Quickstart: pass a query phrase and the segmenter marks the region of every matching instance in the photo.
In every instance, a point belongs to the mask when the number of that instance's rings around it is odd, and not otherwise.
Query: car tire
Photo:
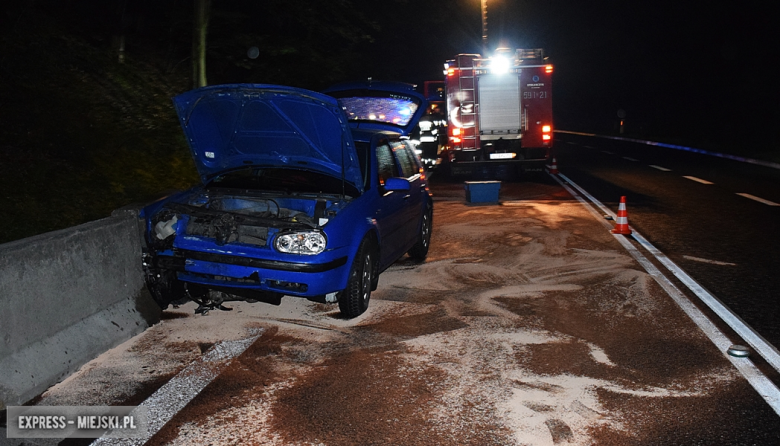
[[[524,163],[520,163],[515,166],[515,169],[513,177],[520,180],[527,180],[527,176],[526,167]],[[521,160],[525,159],[522,154],[518,153],[516,157],[517,160]]]
[[[367,237],[362,241],[351,267],[347,287],[338,293],[338,301],[340,310],[343,315],[348,318],[353,318],[362,314],[367,310],[369,303],[373,280],[373,276],[375,272],[374,262],[378,260],[375,255],[376,250],[372,249],[371,243]]]
[[[418,235],[418,240],[414,246],[408,251],[409,256],[416,261],[424,261],[427,256],[429,249],[432,232],[432,223],[433,215],[432,208],[429,204],[426,208],[420,227],[420,232]]]
[[[183,298],[186,296],[183,283],[176,278],[176,273],[172,271],[165,271],[156,275],[148,276],[146,282],[147,288],[152,298],[162,310],[165,310],[170,304]]]

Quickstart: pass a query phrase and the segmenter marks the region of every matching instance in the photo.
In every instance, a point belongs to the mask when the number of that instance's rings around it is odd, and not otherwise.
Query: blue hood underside
[[[248,166],[310,170],[340,178],[362,191],[362,177],[355,147],[344,112],[335,99],[319,93],[291,87],[257,84],[232,84],[206,87],[178,95],[173,100],[182,127],[185,133],[201,179],[205,183],[222,172]]]

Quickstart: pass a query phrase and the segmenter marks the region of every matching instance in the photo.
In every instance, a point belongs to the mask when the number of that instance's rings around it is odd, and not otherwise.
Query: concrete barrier
[[[141,261],[140,222],[136,208],[116,210],[111,217],[70,228],[0,245],[0,411],[11,405],[21,405],[77,370],[82,365],[159,321],[160,311],[144,288]]]

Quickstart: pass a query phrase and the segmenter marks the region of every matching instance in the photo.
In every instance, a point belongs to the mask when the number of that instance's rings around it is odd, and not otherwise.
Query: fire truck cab
[[[484,57],[478,54],[460,54],[445,63],[445,81],[448,139],[448,144],[442,153],[441,162],[449,165],[450,174],[469,174],[494,166],[511,167],[514,172],[541,171],[552,156],[552,98],[551,79],[553,67],[544,56],[542,49],[522,49],[512,50],[501,48],[491,57]]]

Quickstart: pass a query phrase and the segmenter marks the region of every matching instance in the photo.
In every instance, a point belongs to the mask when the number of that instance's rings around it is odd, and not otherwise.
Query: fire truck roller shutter
[[[479,128],[482,139],[516,138],[520,131],[521,124],[520,84],[517,74],[508,73],[504,74],[485,74],[480,76],[478,81],[480,116]],[[507,98],[518,98],[518,101],[507,101]]]

